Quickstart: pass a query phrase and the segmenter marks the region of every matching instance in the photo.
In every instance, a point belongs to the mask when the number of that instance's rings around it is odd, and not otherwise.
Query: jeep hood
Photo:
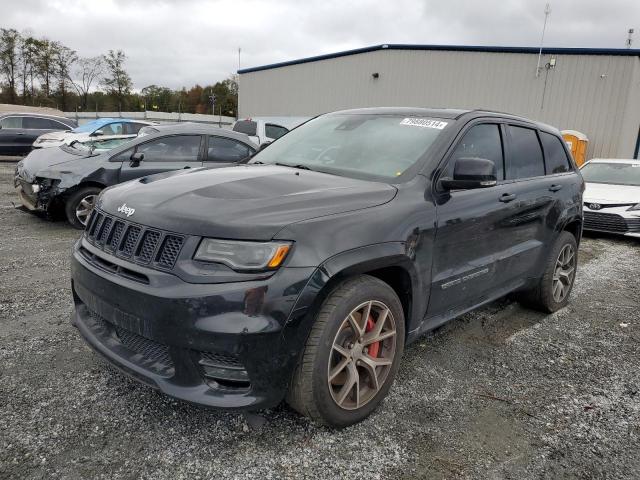
[[[397,190],[391,185],[342,177],[323,173],[271,165],[246,165],[226,168],[183,171],[170,175],[160,174],[128,182],[105,190],[98,201],[98,209],[133,222],[179,233],[203,236],[252,240],[271,240],[285,225],[317,217],[355,211],[383,204],[393,199]],[[135,211],[128,217],[117,209],[124,204]]]

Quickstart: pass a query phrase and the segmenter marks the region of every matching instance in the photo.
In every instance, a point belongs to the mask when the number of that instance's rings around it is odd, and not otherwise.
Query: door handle
[[[516,195],[514,194],[505,193],[499,197],[499,201],[502,202],[507,203],[512,201],[516,199]]]
[[[20,135],[21,136],[25,135],[25,132],[17,132],[16,135]]]
[[[549,191],[554,192],[556,192],[562,189],[562,185],[558,184],[554,184],[549,187]]]
[[[192,167],[188,166],[184,166],[186,167],[183,167],[183,169],[189,169]]]

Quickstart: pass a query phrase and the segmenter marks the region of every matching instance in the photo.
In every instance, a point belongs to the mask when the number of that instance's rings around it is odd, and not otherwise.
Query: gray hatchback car
[[[162,172],[201,167],[219,167],[233,165],[248,160],[259,148],[246,135],[212,126],[189,123],[163,128],[158,132],[140,137],[106,152],[98,153],[90,147],[76,143],[55,148],[33,150],[16,168],[14,183],[23,206],[32,211],[43,211],[54,217],[64,214],[73,227],[84,228],[98,195],[104,188],[133,179]]]

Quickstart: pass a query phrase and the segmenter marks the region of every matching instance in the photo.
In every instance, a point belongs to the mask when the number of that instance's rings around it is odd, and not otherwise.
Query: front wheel
[[[575,237],[567,231],[563,231],[558,237],[551,250],[545,265],[545,269],[543,275],[532,289],[521,294],[520,298],[524,304],[547,313],[552,313],[566,306],[574,283],[577,266],[577,243]]]
[[[67,219],[72,226],[78,229],[84,229],[98,197],[102,189],[98,187],[84,187],[73,194],[66,200],[65,207],[65,212]]]
[[[404,316],[401,303],[393,289],[377,278],[364,275],[343,282],[335,288],[322,305],[317,315],[300,362],[294,375],[287,401],[295,410],[324,425],[340,428],[359,422],[368,416],[381,402],[387,394],[393,382],[404,349]]]

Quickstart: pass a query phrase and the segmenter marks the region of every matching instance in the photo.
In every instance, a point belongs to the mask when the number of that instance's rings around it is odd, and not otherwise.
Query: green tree
[[[37,73],[37,67],[38,49],[37,40],[30,35],[23,35],[23,36],[20,46],[21,70],[20,74],[21,76],[22,92],[23,104],[27,104],[27,98],[30,98],[32,103],[36,93],[34,79]]]
[[[55,60],[57,49],[60,44],[59,43],[44,38],[36,40],[36,46],[38,53],[36,64],[37,66],[37,75],[39,79],[43,95],[48,99],[52,93],[52,88],[51,88],[55,78]]]
[[[132,80],[124,68],[124,64],[126,60],[126,54],[121,50],[109,50],[108,54],[103,57],[105,65],[105,75],[101,81],[107,90],[107,93],[112,96],[117,100],[119,108],[121,111],[126,98],[130,95],[132,86]]]
[[[54,60],[54,70],[58,85],[57,88],[57,95],[59,96],[61,103],[60,107],[64,112],[67,108],[67,103],[69,92],[73,85],[73,82],[71,78],[71,70],[78,58],[78,57],[75,51],[57,42]]]
[[[19,61],[21,37],[20,33],[14,29],[8,29],[2,28],[0,31],[0,72],[5,82],[7,93],[7,97],[10,103],[16,103],[17,99],[16,84],[16,80],[18,77]]]

